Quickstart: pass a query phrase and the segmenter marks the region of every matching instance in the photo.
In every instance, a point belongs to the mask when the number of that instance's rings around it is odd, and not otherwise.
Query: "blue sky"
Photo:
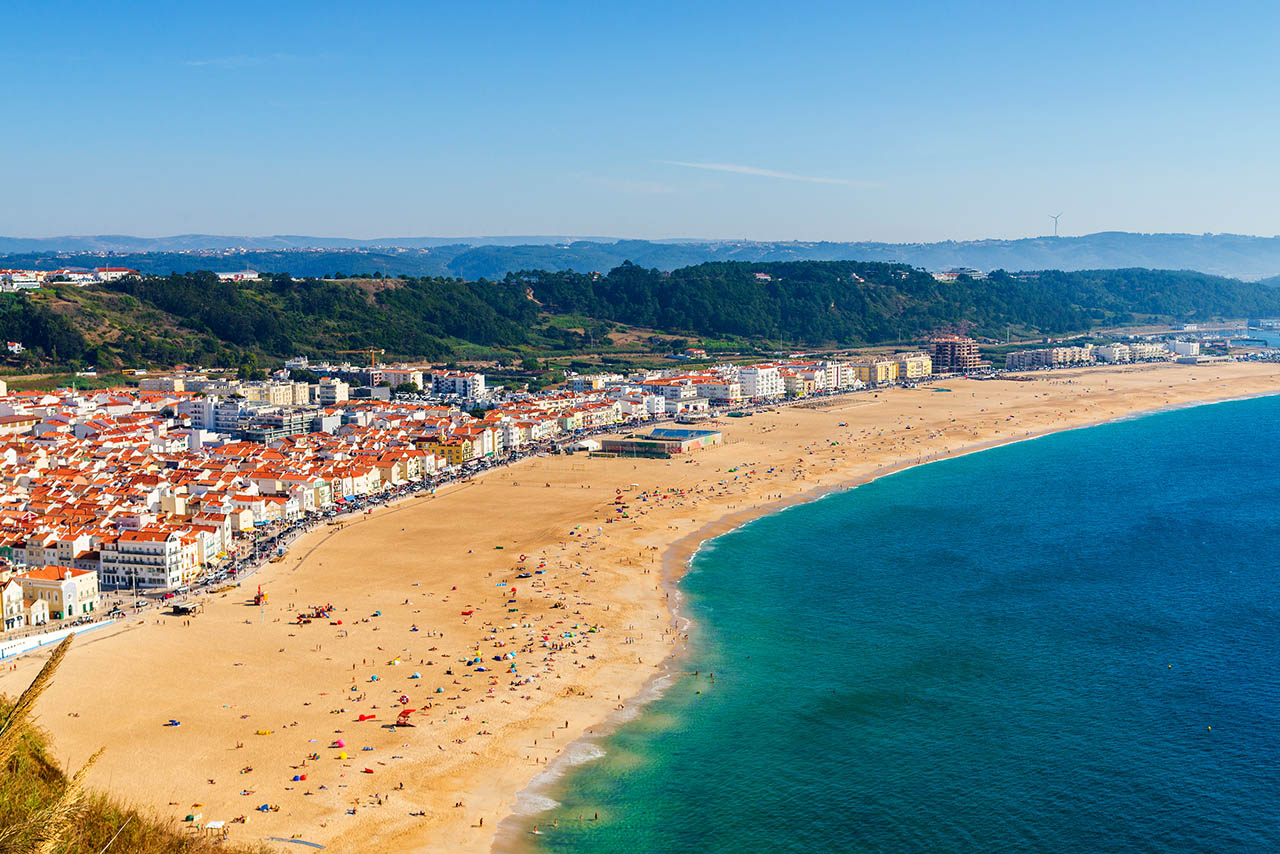
[[[1048,214],[1062,211],[1063,235],[1102,230],[1277,233],[1278,160],[1280,4],[1159,2],[615,3],[37,2],[6,0],[0,22],[9,37],[0,59],[0,96],[9,129],[0,138],[0,234],[27,236],[70,234],[284,233],[335,236],[537,234],[907,241],[1031,236],[1052,231]]]

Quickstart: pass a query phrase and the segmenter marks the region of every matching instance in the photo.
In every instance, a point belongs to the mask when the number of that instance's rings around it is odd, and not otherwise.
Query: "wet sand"
[[[919,462],[1156,409],[1280,391],[1280,364],[1153,365],[1029,374],[1027,381],[950,381],[913,390],[897,389],[721,421],[725,445],[672,460],[589,459],[579,455],[535,460],[333,527],[314,530],[244,587],[210,597],[204,613],[189,619],[148,615],[86,636],[75,646],[38,710],[59,758],[76,765],[100,745],[108,748],[90,782],[165,818],[200,812],[205,820],[247,818],[229,827],[233,840],[297,837],[343,851],[485,851],[522,790],[572,743],[631,702],[682,646],[663,576],[679,575],[696,545],[762,513]],[[29,655],[0,677],[0,692],[15,693],[33,677],[42,657]],[[297,626],[297,613],[332,603],[330,615]],[[249,602],[259,580],[270,601],[261,609]],[[391,728],[401,708],[413,709],[410,727]]]

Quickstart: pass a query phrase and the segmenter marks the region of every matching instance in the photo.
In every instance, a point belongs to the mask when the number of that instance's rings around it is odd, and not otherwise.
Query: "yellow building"
[[[898,378],[904,380],[916,380],[926,378],[932,374],[932,359],[929,355],[920,353],[912,354],[899,354],[894,357],[898,370]]]
[[[434,439],[426,444],[426,449],[436,455],[444,458],[451,465],[460,465],[473,459],[474,455],[472,442],[468,439],[462,438],[450,438],[448,439]]]
[[[788,397],[797,398],[808,396],[814,393],[816,384],[812,378],[807,378],[793,371],[783,372],[783,383],[785,392]]]
[[[853,367],[859,380],[866,384],[879,384],[896,382],[899,376],[899,366],[896,361],[883,360],[871,360],[855,363]]]

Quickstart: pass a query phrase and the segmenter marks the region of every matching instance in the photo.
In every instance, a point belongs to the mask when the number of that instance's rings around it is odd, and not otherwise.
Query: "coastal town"
[[[73,765],[108,745],[91,780],[152,809],[185,837],[205,835],[287,851],[293,838],[338,850],[488,851],[503,819],[525,809],[517,795],[544,774],[529,796],[577,760],[581,738],[599,738],[610,716],[634,714],[652,683],[680,670],[689,631],[675,584],[700,545],[754,518],[903,469],[1061,430],[1192,403],[1273,392],[1277,366],[1240,362],[1185,365],[1169,362],[1009,373],[939,374],[930,380],[719,408],[710,419],[655,419],[554,439],[509,467],[500,456],[452,469],[438,459],[435,477],[347,497],[292,521],[252,525],[252,507],[221,566],[238,572],[215,582],[219,568],[175,588],[146,588],[135,614],[131,586],[106,591],[98,613],[111,613],[110,598],[123,599],[124,617],[71,627],[81,618],[12,633],[17,644],[75,633],[74,649],[41,702],[41,720]],[[133,442],[113,468],[128,472],[149,455],[148,477],[115,489],[138,511],[144,494],[187,474],[183,512],[157,512],[145,527],[162,531],[196,523],[199,495],[269,495],[265,469],[279,477],[286,458],[313,466],[357,464],[330,458],[350,451],[367,427],[306,434],[264,443],[217,435],[179,470],[164,452]],[[406,399],[359,403],[369,411],[457,409],[460,424],[488,409]],[[0,682],[21,689],[47,656],[35,653],[5,659]],[[61,492],[90,503],[96,485],[116,475],[109,465],[69,480]],[[83,442],[85,458],[120,454],[109,435]],[[716,666],[717,683],[694,680],[704,694],[735,679],[733,668]],[[120,392],[156,404],[190,392]],[[612,451],[613,437],[652,444]],[[47,498],[39,507],[52,521],[62,509]],[[249,452],[249,456],[214,456],[217,447]],[[486,387],[498,410],[507,393]],[[329,444],[306,454],[302,441]]]
[[[1201,4],[1164,15],[1101,4],[824,4],[761,10],[740,4],[472,4],[142,3],[10,3],[0,241],[0,854],[918,854],[924,852],[1235,854],[1280,851],[1280,687],[1274,554],[1280,523],[1280,235],[1271,201],[1280,179],[1264,125],[1280,4]]]
[[[956,335],[933,339],[930,352],[909,352],[852,360],[795,356],[762,363],[570,375],[562,386],[537,393],[491,387],[482,372],[407,365],[317,363],[297,356],[266,380],[240,380],[223,372],[191,370],[139,376],[136,388],[0,392],[0,462],[6,473],[0,500],[0,573],[5,635],[28,640],[0,646],[0,658],[39,646],[38,631],[108,619],[196,591],[239,582],[267,561],[279,558],[294,538],[341,515],[438,487],[531,455],[555,453],[668,457],[719,441],[717,431],[689,429],[722,415],[737,416],[750,409],[978,372],[982,366],[977,342]],[[1008,354],[1006,369],[1019,370],[1174,359],[1194,363],[1205,360],[1194,342],[1176,340],[1042,348]],[[312,383],[290,379],[302,370],[320,378]],[[706,358],[696,347],[685,358]]]

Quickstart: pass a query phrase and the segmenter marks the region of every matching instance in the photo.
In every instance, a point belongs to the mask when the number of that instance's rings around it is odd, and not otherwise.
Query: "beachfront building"
[[[617,399],[623,418],[628,419],[644,420],[665,415],[665,400],[661,396],[639,392],[635,392],[618,398]]]
[[[1130,347],[1123,343],[1116,342],[1096,347],[1094,351],[1096,358],[1100,361],[1108,363],[1121,363],[1130,362],[1132,358]]]
[[[638,456],[666,458],[677,454],[686,453],[720,444],[723,436],[719,431],[675,428],[655,428],[646,434],[632,434],[619,438],[607,438],[601,441],[601,452],[623,456]]]
[[[1161,345],[1150,342],[1130,342],[1129,347],[1132,360],[1136,362],[1140,361],[1167,360],[1170,354]]]
[[[101,585],[108,589],[133,588],[168,588],[178,586],[194,574],[195,553],[194,544],[188,556],[178,533],[169,531],[137,530],[121,532],[118,536],[105,539],[100,545]]]
[[[27,627],[36,627],[48,624],[51,618],[49,604],[46,600],[28,597],[23,599],[24,622]]]
[[[781,371],[784,388],[786,396],[790,398],[802,398],[813,394],[816,389],[813,379],[805,376],[798,372],[788,368]]]
[[[1036,350],[1025,350],[1008,353],[1006,357],[1006,370],[1015,371],[1023,371],[1042,366],[1041,358],[1039,354],[1042,351]]]
[[[50,619],[62,620],[91,615],[97,611],[99,600],[98,575],[96,571],[55,565],[50,565],[30,570],[17,576],[16,581],[21,585],[24,598],[31,600],[41,600],[48,605]]]
[[[696,386],[699,396],[706,397],[712,405],[725,406],[734,406],[742,403],[743,395],[740,382],[732,380],[717,380],[704,379],[696,381]]]
[[[899,378],[899,362],[889,359],[874,359],[854,363],[853,367],[860,381],[868,385],[878,385],[896,382]]]
[[[476,458],[475,448],[470,439],[463,437],[450,437],[430,440],[425,445],[425,449],[438,456],[443,457],[448,465],[461,465]]]
[[[682,416],[710,416],[710,403],[706,398],[698,397],[667,400],[665,404],[667,415]]]
[[[785,388],[782,377],[776,365],[763,364],[741,367],[737,373],[743,396],[749,399],[769,399],[782,397],[785,393]]]
[[[912,353],[910,354],[897,354],[893,358],[897,366],[897,378],[904,381],[915,381],[927,378],[933,373],[933,361],[929,355],[922,353]]]
[[[825,374],[825,388],[832,390],[851,390],[859,388],[863,385],[853,364],[849,362],[842,362],[829,361],[821,363]]]
[[[3,616],[3,629],[7,631],[23,628],[26,624],[26,609],[24,604],[25,600],[22,586],[16,579],[9,579],[0,585],[0,612]]]
[[[1006,369],[1015,371],[1030,370],[1040,368],[1056,368],[1093,363],[1096,358],[1094,345],[1086,345],[1078,347],[1055,347],[1018,351],[1006,355]]]
[[[1076,365],[1093,364],[1096,360],[1093,344],[1087,344],[1080,346],[1055,347],[1048,350],[1051,367],[1062,367]]]
[[[933,370],[939,373],[965,373],[979,369],[980,361],[977,342],[969,338],[954,336],[933,339]]]

